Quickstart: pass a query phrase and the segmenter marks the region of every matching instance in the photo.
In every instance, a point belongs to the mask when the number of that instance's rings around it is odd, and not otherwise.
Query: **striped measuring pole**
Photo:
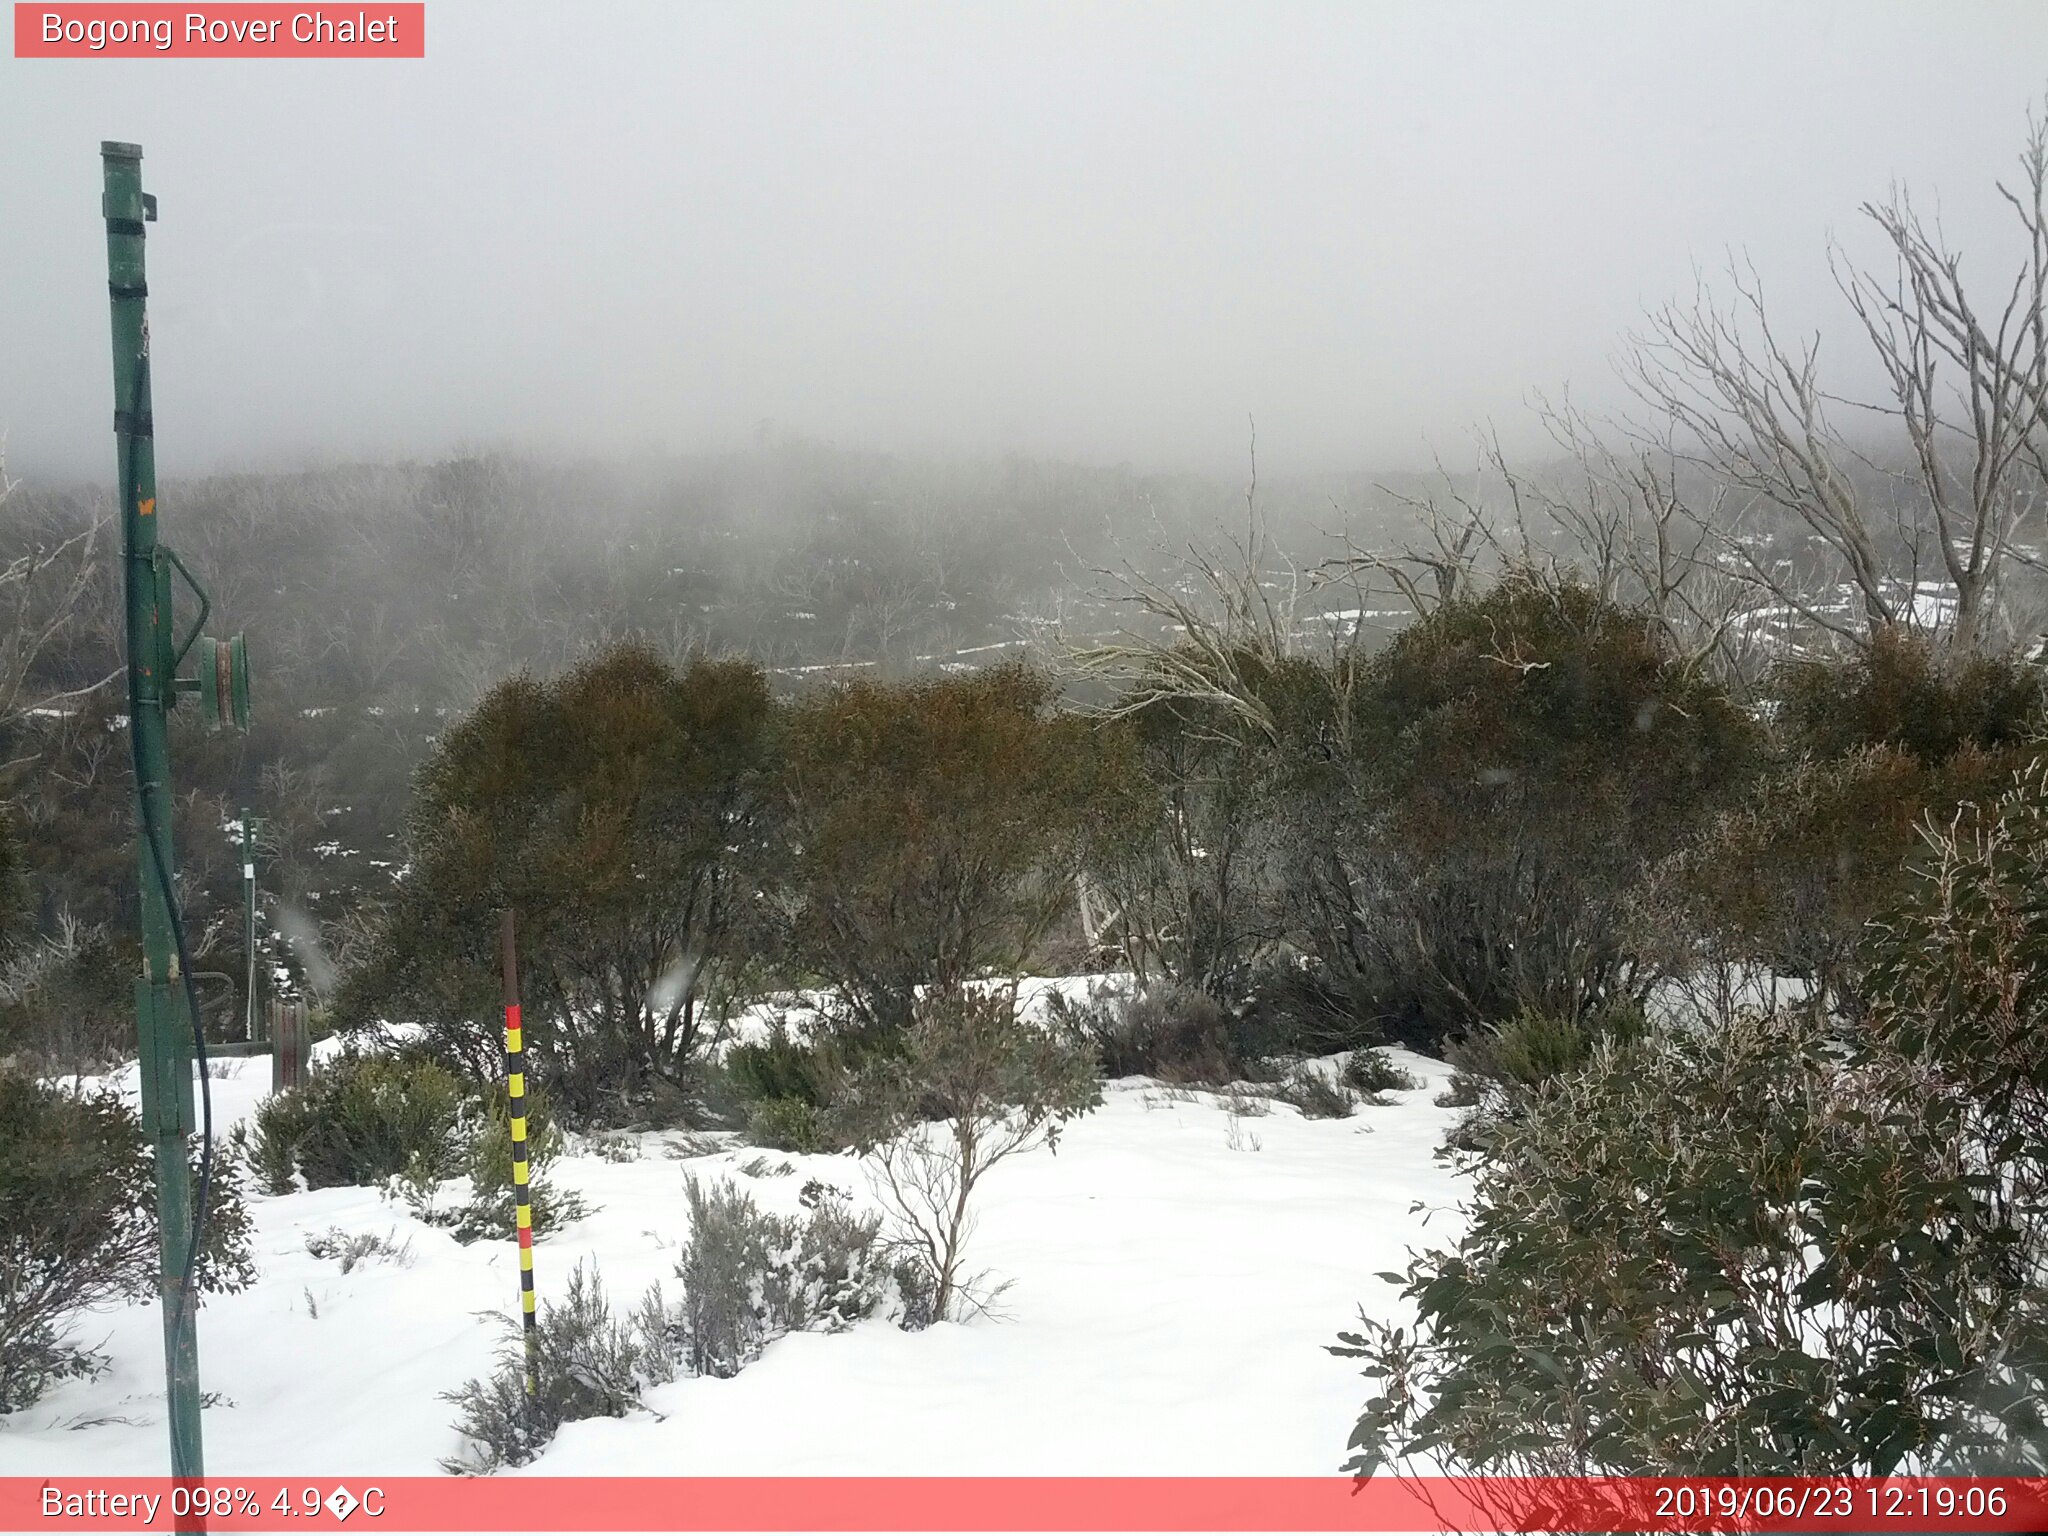
[[[526,1388],[529,1399],[538,1395],[538,1346],[533,1264],[533,1239],[529,1184],[523,1038],[517,976],[514,918],[511,909],[504,910],[501,921],[501,940],[509,1121],[512,1146],[512,1169],[520,1274],[522,1316],[526,1361]]]

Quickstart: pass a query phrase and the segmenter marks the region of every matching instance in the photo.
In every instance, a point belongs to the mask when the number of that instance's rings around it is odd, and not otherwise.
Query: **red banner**
[[[425,46],[425,3],[376,3],[356,8],[257,3],[204,4],[20,3],[14,5],[14,50],[16,58],[256,58],[424,58]]]
[[[976,1532],[1337,1531],[2007,1532],[2048,1530],[2048,1480],[2017,1478],[1674,1478],[1670,1479],[1350,1478],[568,1478],[508,1475],[491,1478],[214,1478],[184,1485],[167,1478],[0,1478],[0,1530],[215,1531],[523,1532],[656,1531]]]

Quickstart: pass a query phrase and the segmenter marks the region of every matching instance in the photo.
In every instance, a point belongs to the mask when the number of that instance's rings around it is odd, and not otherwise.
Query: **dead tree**
[[[106,519],[95,515],[84,527],[68,534],[32,530],[16,553],[0,555],[0,733],[40,712],[66,709],[120,677],[118,668],[83,685],[54,687],[43,679],[41,664],[61,639],[84,616],[93,584],[101,573],[99,546]],[[4,505],[18,487],[5,473],[4,442],[0,442],[0,505]]]
[[[2017,188],[1998,184],[2026,236],[2027,253],[1992,310],[1965,289],[1960,255],[1922,218],[1903,189],[1863,209],[1889,250],[1890,272],[1856,265],[1837,248],[1830,265],[1888,381],[1885,399],[1858,402],[1827,391],[1820,377],[1818,337],[1787,340],[1774,328],[1755,269],[1731,263],[1732,301],[1723,306],[1699,287],[1691,304],[1659,309],[1628,352],[1624,371],[1657,420],[1648,433],[1745,500],[1735,511],[1788,514],[1817,540],[1854,596],[1851,613],[1757,554],[1739,515],[1733,524],[1700,523],[1735,569],[1772,601],[1854,645],[1892,628],[1933,629],[1960,648],[1979,651],[2008,640],[1999,603],[2008,560],[2030,558],[2015,547],[2019,525],[2040,500],[2048,454],[2048,335],[2042,306],[2048,294],[2048,121],[2031,120]],[[1887,470],[1850,446],[1835,413],[1872,415],[1902,426],[1910,450],[1904,470]],[[1921,552],[1928,549],[1955,595],[1952,613],[1929,618],[1912,591]],[[1858,487],[1858,468],[1892,478],[1892,508]]]

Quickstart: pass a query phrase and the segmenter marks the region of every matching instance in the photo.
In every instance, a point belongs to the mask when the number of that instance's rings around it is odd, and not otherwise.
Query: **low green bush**
[[[70,1340],[70,1327],[87,1310],[148,1295],[156,1285],[158,1257],[154,1158],[134,1111],[112,1093],[75,1094],[15,1071],[0,1071],[0,1413],[29,1405],[57,1380],[97,1373],[101,1359]],[[254,1279],[248,1214],[231,1160],[217,1155],[210,1178],[205,1244],[195,1278],[203,1292],[237,1291]]]
[[[817,1153],[833,1150],[829,1113],[817,1105],[800,1098],[781,1097],[758,1101],[751,1106],[746,1123],[746,1137],[749,1142],[778,1150],[805,1153]]]
[[[1413,1075],[1394,1065],[1382,1048],[1365,1048],[1352,1051],[1346,1061],[1341,1078],[1348,1086],[1369,1097],[1391,1091],[1406,1091],[1418,1088],[1422,1085]]]
[[[725,1051],[723,1065],[733,1092],[747,1104],[790,1099],[816,1107],[831,1103],[843,1075],[839,1054],[829,1037],[801,1036],[790,1028],[785,1018],[776,1018],[763,1040],[734,1043]]]
[[[1395,1327],[1368,1316],[1334,1351],[1364,1361],[1373,1390],[1352,1436],[1352,1471],[1367,1475],[1421,1459],[1432,1471],[1517,1477],[1718,1475],[1887,1475],[1910,1470],[2041,1468],[2048,1444],[2039,1407],[2047,1334],[2039,1290],[2038,1200],[1999,1177],[1998,1120],[1933,1061],[1802,1014],[1718,1017],[1708,1027],[1664,1030],[1632,1048],[1602,1042],[1578,1068],[1535,1084],[1460,1163],[1474,1179],[1462,1237],[1381,1278],[1399,1286],[1416,1319]]]
[[[1521,1088],[1532,1087],[1581,1068],[1601,1040],[1625,1045],[1642,1039],[1648,1029],[1640,1006],[1613,1002],[1579,1019],[1526,1008],[1502,1024],[1486,1027],[1449,1047],[1451,1060],[1464,1076]]]
[[[345,1185],[374,1185],[402,1175],[417,1179],[452,1177],[468,1152],[462,1129],[466,1112],[473,1112],[474,1102],[460,1079],[429,1057],[409,1050],[387,1053],[355,1052],[343,1054],[316,1068],[304,1087],[273,1096],[258,1106],[249,1152],[251,1162],[272,1194],[289,1191],[301,1177],[308,1189]]]

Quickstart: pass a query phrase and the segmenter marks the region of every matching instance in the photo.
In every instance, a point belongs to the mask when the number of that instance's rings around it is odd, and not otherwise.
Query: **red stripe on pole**
[[[518,1232],[518,1240],[520,1248],[530,1248],[532,1244],[532,1229],[527,1226],[521,1226]]]
[[[216,1477],[200,1484],[211,1529],[223,1532],[367,1529],[379,1532],[573,1531],[1066,1532],[1271,1532],[1492,1530],[1821,1532],[1882,1530],[2023,1531],[2048,1527],[2048,1480],[2012,1478],[1375,1479],[1362,1485],[1347,1478],[601,1478],[519,1477],[468,1479],[358,1476],[335,1479]],[[0,1529],[169,1530],[174,1484],[169,1478],[0,1478]],[[138,1495],[159,1500],[153,1519],[132,1502]]]

